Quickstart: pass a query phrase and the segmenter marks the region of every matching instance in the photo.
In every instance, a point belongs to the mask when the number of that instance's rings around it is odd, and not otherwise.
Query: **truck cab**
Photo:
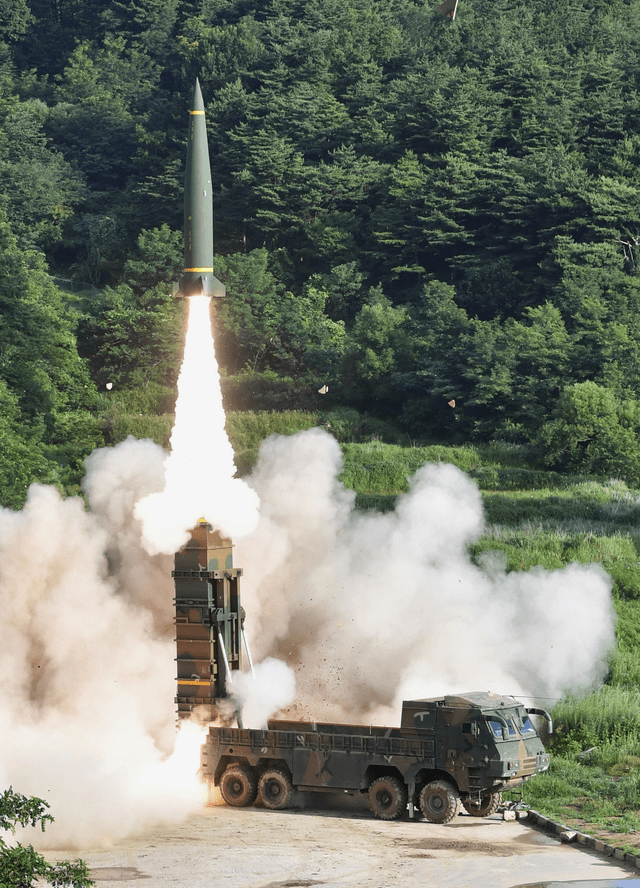
[[[413,731],[419,736],[432,736],[437,739],[435,746],[435,769],[447,773],[455,782],[463,801],[468,798],[471,806],[482,806],[484,797],[520,786],[532,777],[548,769],[550,760],[531,718],[531,714],[544,715],[550,726],[551,718],[542,710],[529,710],[514,698],[479,692],[409,701],[403,703],[402,728],[407,733]]]

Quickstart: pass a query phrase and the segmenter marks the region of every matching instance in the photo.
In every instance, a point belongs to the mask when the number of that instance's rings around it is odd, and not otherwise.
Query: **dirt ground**
[[[317,886],[348,888],[415,888],[429,886],[440,888],[503,888],[548,880],[630,878],[639,874],[575,846],[563,844],[554,836],[531,827],[525,819],[506,823],[500,815],[479,819],[463,814],[448,826],[439,826],[422,821],[383,822],[374,818],[364,801],[331,796],[301,796],[297,807],[284,811],[270,811],[260,807],[232,808],[222,804],[207,808],[179,826],[162,827],[120,842],[109,850],[89,850],[82,853],[98,886],[107,882],[111,888],[122,888],[142,879],[149,888],[188,886],[192,888],[311,888]],[[52,861],[77,854],[48,852],[46,856]]]

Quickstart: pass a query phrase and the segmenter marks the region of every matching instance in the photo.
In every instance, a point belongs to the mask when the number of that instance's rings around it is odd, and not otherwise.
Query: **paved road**
[[[268,811],[259,807],[236,809],[221,805],[207,808],[181,825],[160,828],[123,841],[110,850],[82,851],[97,884],[120,888],[142,879],[146,888],[307,888],[399,888],[502,888],[548,880],[629,878],[639,873],[615,865],[593,853],[563,844],[551,835],[532,828],[524,821],[506,822],[498,815],[483,819],[462,815],[446,827],[420,821],[382,822],[373,817],[361,802],[324,797],[324,809],[319,809],[317,795],[307,806],[282,812]],[[46,854],[51,860],[71,855],[67,854]]]

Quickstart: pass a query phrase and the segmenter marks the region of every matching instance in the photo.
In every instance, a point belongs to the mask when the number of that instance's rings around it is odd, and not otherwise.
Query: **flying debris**
[[[447,401],[448,405],[452,408],[455,408],[456,404],[455,400],[454,399]]]
[[[458,0],[444,0],[446,1],[436,8],[440,12],[444,15],[454,20],[456,15],[458,4]]]
[[[200,296],[225,296],[225,287],[213,274],[213,202],[211,172],[207,138],[204,104],[198,79],[196,79],[191,106],[184,188],[184,274],[173,292],[177,297]]]
[[[322,386],[318,391],[319,394],[324,394],[328,393],[329,388],[326,384]]]

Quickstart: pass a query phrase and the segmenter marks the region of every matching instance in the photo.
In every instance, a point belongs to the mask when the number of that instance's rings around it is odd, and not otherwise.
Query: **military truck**
[[[481,692],[403,702],[400,728],[272,720],[264,730],[211,726],[201,752],[201,773],[210,786],[218,786],[226,804],[239,807],[251,805],[258,798],[267,809],[283,809],[289,804],[294,790],[368,794],[371,811],[382,820],[397,820],[408,810],[412,818],[419,811],[429,821],[442,824],[450,822],[463,808],[472,816],[485,817],[498,811],[504,791],[523,786],[530,778],[549,768],[549,758],[529,715],[544,715],[551,731],[551,719],[544,710],[527,708],[514,698]]]

